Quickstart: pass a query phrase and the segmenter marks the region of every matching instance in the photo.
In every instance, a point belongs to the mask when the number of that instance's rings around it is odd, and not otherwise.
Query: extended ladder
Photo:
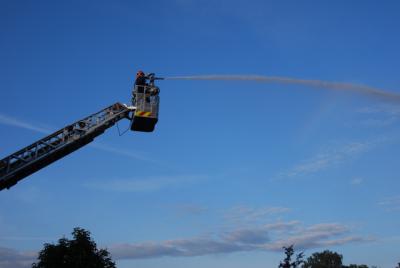
[[[48,136],[0,160],[0,190],[8,189],[24,178],[63,157],[93,141],[93,139],[101,134],[107,129],[123,118],[131,119],[128,114],[136,108],[130,107],[120,103],[116,103],[98,112],[63,128]]]

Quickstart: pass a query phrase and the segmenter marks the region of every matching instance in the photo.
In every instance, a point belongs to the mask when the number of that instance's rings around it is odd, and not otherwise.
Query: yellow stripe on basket
[[[152,115],[152,113],[150,112],[140,111],[136,111],[135,115],[137,116],[148,117]]]

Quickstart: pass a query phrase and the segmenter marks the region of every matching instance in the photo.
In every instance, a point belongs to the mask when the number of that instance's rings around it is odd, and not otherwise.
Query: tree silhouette
[[[304,255],[303,252],[300,253],[296,255],[296,259],[293,261],[292,262],[292,257],[294,254],[294,246],[292,245],[288,247],[283,247],[286,256],[284,260],[279,264],[279,268],[295,268],[300,267],[300,265],[304,262],[303,259]]]
[[[342,268],[342,255],[338,254],[339,253],[328,251],[330,250],[325,250],[325,251],[317,253],[313,253],[305,262],[304,264],[304,268]]]
[[[115,264],[112,260],[108,251],[104,249],[97,249],[97,244],[90,238],[90,232],[81,228],[74,228],[72,233],[73,239],[69,240],[65,237],[58,240],[58,244],[54,245],[48,243],[44,244],[44,248],[39,252],[38,263],[33,263],[31,268],[72,268],[70,267],[79,268],[116,268]]]

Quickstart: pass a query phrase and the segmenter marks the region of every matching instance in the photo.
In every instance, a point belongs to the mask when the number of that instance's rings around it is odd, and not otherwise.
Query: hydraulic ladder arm
[[[129,114],[136,109],[120,103],[116,103],[94,114],[65,127],[42,139],[0,160],[0,190],[8,189],[24,178],[46,166],[69,154],[93,141],[98,136],[117,122],[124,118],[130,119]]]

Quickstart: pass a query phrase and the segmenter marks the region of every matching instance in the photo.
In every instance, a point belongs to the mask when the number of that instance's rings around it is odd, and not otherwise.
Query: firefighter
[[[139,70],[136,75],[135,86],[137,86],[137,93],[144,93],[144,87],[147,86],[146,79],[146,77],[143,71]]]
[[[138,98],[137,94],[143,94],[145,91],[145,87],[149,85],[147,84],[146,80],[147,78],[142,70],[139,70],[136,75],[136,77],[134,85],[134,89],[132,92],[132,105],[136,106],[137,96]]]

